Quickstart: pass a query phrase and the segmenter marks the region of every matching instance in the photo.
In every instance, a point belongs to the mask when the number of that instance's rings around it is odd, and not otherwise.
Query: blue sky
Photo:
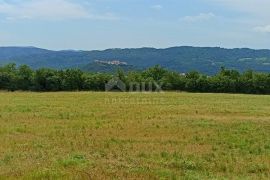
[[[34,46],[56,50],[63,49],[76,49],[87,50],[113,48],[150,47],[165,48],[165,47],[186,45],[199,46],[217,46],[231,48],[236,47],[265,48],[270,49],[270,0],[0,0],[0,46]]]

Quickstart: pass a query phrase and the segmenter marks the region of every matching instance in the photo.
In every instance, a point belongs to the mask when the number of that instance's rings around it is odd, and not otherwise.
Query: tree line
[[[257,94],[270,94],[270,73],[263,73],[255,72],[251,70],[241,73],[235,70],[230,70],[222,67],[219,72],[213,76],[208,76],[195,71],[183,74],[165,69],[159,66],[156,66],[143,71],[135,71],[126,73],[119,69],[115,74],[101,73],[94,73],[84,72],[78,69],[72,69],[58,70],[46,68],[35,70],[26,65],[17,66],[14,64],[9,64],[4,66],[0,67],[0,89],[3,90],[14,91],[18,90],[25,91],[36,91],[40,92],[55,91],[106,91],[105,86],[111,79],[116,78],[120,80],[130,89],[130,84],[144,84],[146,90],[154,87],[149,84],[159,84],[163,90],[168,91],[206,92],[209,93],[234,93]]]

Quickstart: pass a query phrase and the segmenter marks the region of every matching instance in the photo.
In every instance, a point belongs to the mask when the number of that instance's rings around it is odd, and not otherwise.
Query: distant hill
[[[120,69],[126,72],[131,71],[139,70],[139,68],[134,67],[136,66],[129,65],[119,64],[121,65],[108,64],[96,62],[94,62],[80,67],[80,69],[86,72],[93,72],[106,73],[110,73],[115,72],[119,69]]]
[[[0,47],[0,63],[2,64],[7,62],[7,63],[16,61],[18,58],[22,57],[33,56],[41,54],[51,53],[53,51],[49,51],[49,50],[32,47]]]
[[[53,51],[31,47],[0,47],[0,64],[4,64],[13,62],[17,64],[26,64],[34,68],[47,67],[61,69],[75,67],[92,70],[101,68],[95,62],[95,60],[106,61],[117,60],[125,62],[130,66],[142,69],[159,64],[160,65],[166,68],[184,73],[192,70],[196,70],[204,73],[211,74],[215,73],[219,70],[221,66],[242,71],[250,69],[263,72],[270,72],[270,50],[256,50],[244,48],[242,49],[228,49],[216,47],[194,47],[185,46],[181,47],[175,47],[164,49],[147,48],[129,49],[110,49],[102,51]]]

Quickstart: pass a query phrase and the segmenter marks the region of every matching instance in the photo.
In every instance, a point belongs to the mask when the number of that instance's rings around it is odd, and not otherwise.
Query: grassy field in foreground
[[[71,93],[9,93],[1,92],[0,97],[0,179],[10,178],[41,179],[73,178],[82,179],[199,179],[270,179],[270,96],[210,94],[168,93],[154,94],[106,93],[77,92]]]

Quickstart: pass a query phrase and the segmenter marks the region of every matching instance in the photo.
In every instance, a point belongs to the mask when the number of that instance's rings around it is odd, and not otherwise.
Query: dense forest
[[[45,68],[34,70],[26,65],[17,66],[14,64],[10,64],[0,67],[0,89],[3,90],[14,91],[18,90],[27,91],[36,91],[40,92],[45,91],[105,91],[105,85],[113,79],[117,79],[124,83],[128,90],[135,89],[129,86],[141,84],[145,85],[145,90],[153,90],[159,86],[165,91],[176,91],[199,92],[228,93],[268,94],[270,94],[270,73],[259,73],[251,71],[252,70],[241,73],[235,70],[229,70],[222,67],[217,75],[209,76],[194,71],[184,74],[179,73],[167,70],[159,66],[155,66],[146,70],[129,72],[125,73],[120,68],[115,74],[101,73],[87,73],[77,69],[58,70]]]
[[[84,71],[93,72],[107,72],[115,68],[112,66],[102,66],[94,61],[96,60],[105,61],[111,61],[116,60],[128,63],[128,66],[122,68],[128,69],[146,69],[154,66],[158,64],[165,68],[182,73],[187,73],[194,70],[209,75],[215,75],[222,66],[242,72],[252,69],[257,72],[270,72],[270,50],[256,50],[244,48],[242,49],[228,49],[216,47],[194,47],[182,46],[163,49],[147,48],[123,49],[109,49],[102,51],[75,51],[71,50],[65,51],[54,51],[30,47],[0,47],[0,65],[4,65],[10,63],[15,63],[19,65],[27,65],[34,69],[38,69],[43,67],[57,69],[78,68]]]

